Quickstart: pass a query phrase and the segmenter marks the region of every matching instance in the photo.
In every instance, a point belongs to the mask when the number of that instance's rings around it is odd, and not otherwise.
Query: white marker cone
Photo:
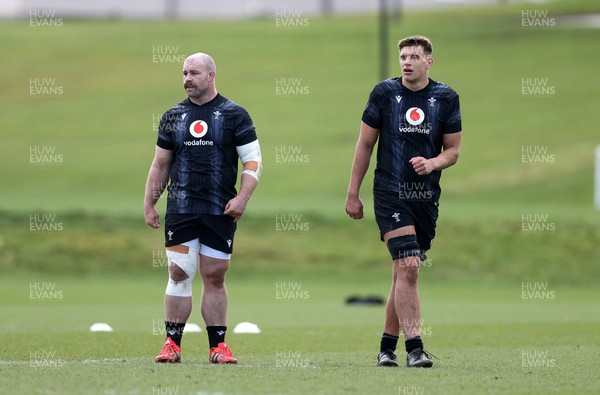
[[[186,323],[183,333],[198,333],[202,332],[202,331],[199,325],[192,323]]]
[[[255,324],[248,322],[241,322],[234,328],[233,333],[238,333],[242,334],[244,333],[257,334],[261,333],[261,331],[256,324]]]
[[[106,323],[95,323],[88,329],[92,332],[113,332],[113,328],[109,325]]]

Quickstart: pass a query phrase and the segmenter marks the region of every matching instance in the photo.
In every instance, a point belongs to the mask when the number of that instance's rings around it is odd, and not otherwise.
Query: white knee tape
[[[166,294],[171,296],[186,297],[192,297],[192,282],[190,278],[188,278],[182,281],[177,282],[169,278],[167,286],[165,292]]]
[[[192,296],[192,285],[193,279],[198,269],[198,249],[190,248],[187,254],[179,253],[174,251],[168,250],[166,252],[169,264],[172,262],[184,271],[189,276],[185,280],[179,281],[175,281],[169,277],[169,278],[165,293],[168,295],[174,296],[187,297]]]

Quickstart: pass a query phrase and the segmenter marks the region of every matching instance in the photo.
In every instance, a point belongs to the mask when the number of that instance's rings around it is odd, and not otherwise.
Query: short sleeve
[[[448,115],[447,121],[444,126],[443,133],[448,134],[456,133],[462,131],[462,125],[460,107],[459,98],[458,94],[454,94],[449,102]]]
[[[375,129],[380,129],[382,125],[381,108],[381,95],[378,91],[376,86],[371,93],[362,115],[362,121],[371,127]]]
[[[172,131],[174,130],[175,115],[169,113],[165,113],[161,119],[159,124],[158,133],[157,146],[164,149],[168,150],[172,150],[176,147],[173,141],[173,135]]]
[[[246,110],[240,107],[237,116],[235,136],[235,146],[241,146],[247,144],[253,141],[257,140],[257,137],[254,124],[250,116]]]

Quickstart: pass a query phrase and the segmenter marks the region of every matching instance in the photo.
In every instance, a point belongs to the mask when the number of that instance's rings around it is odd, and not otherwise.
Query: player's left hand
[[[413,168],[417,174],[422,176],[430,174],[431,172],[435,170],[435,164],[432,159],[428,159],[421,157],[414,157],[409,160],[409,162],[413,167]]]
[[[234,222],[237,222],[241,217],[245,210],[248,201],[242,197],[238,195],[232,199],[228,202],[225,208],[224,215],[230,216],[234,218]]]

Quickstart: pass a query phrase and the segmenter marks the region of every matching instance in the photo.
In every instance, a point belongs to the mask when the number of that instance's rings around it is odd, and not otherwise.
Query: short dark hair
[[[419,35],[414,35],[402,39],[398,42],[398,46],[399,52],[403,47],[422,46],[423,50],[426,55],[432,55],[432,44],[429,38]]]

